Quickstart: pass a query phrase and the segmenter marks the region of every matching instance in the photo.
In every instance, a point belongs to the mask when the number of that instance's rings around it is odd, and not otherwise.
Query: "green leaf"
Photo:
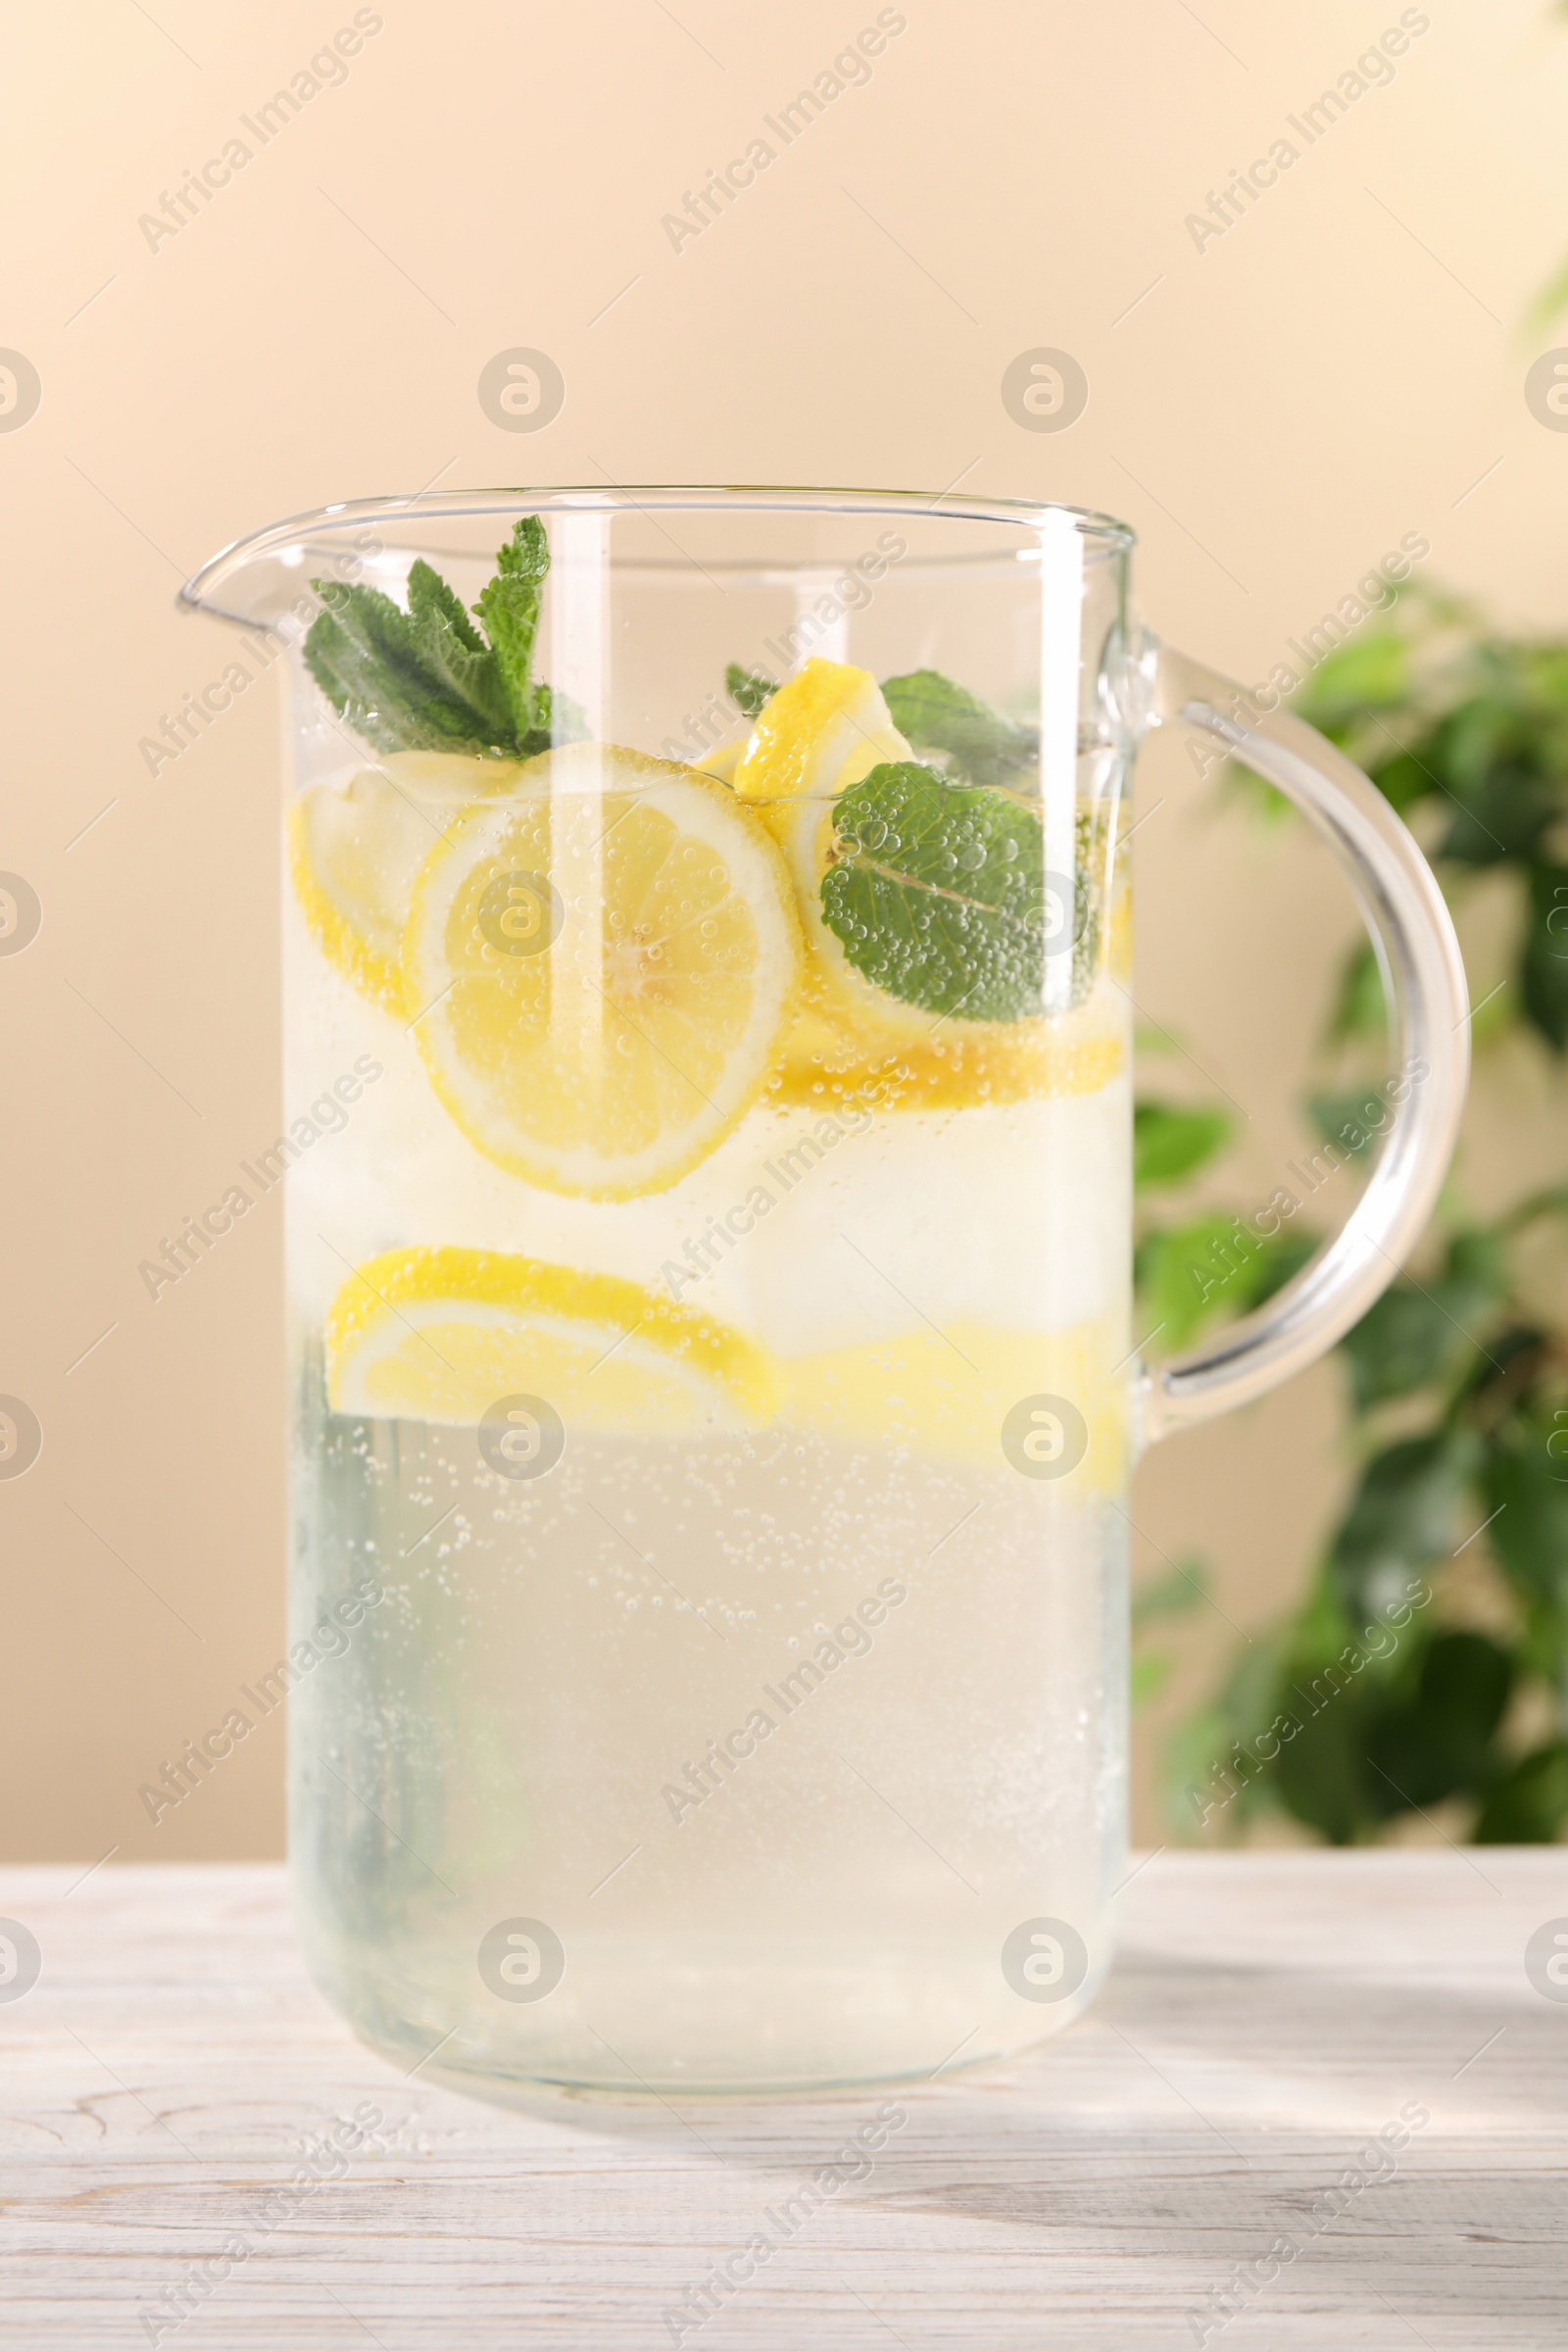
[[[760,672],[750,669],[739,663],[731,662],[726,666],[725,676],[726,692],[746,717],[755,718],[777,690],[777,682]]]
[[[1430,1806],[1454,1794],[1475,1789],[1494,1767],[1490,1747],[1511,1692],[1515,1672],[1511,1656],[1490,1638],[1467,1630],[1435,1633],[1425,1649],[1413,1697],[1407,1704],[1391,1707],[1371,1729],[1367,1757],[1386,1785],[1385,1811]]]
[[[494,656],[468,618],[460,599],[427,564],[416,560],[410,568],[407,591],[412,645],[426,670],[440,680],[463,706],[476,713],[491,743],[511,743],[514,734],[508,703]]]
[[[1288,1811],[1335,1844],[1348,1844],[1365,1835],[1381,1816],[1374,1780],[1366,1761],[1366,1709],[1353,1684],[1329,1700],[1319,1713],[1309,1713],[1304,1701],[1296,1700],[1298,1733],[1282,1745],[1276,1769],[1279,1794]],[[1293,1693],[1285,1692],[1285,1704],[1293,1704]]]
[[[1277,1691],[1279,1665],[1276,1642],[1265,1636],[1248,1645],[1233,1666],[1218,1695],[1172,1731],[1163,1751],[1162,1793],[1171,1824],[1182,1834],[1229,1829],[1277,1800],[1274,1770],[1259,1767],[1252,1746],[1275,1719],[1280,1703]]]
[[[1143,1652],[1132,1659],[1129,1672],[1129,1690],[1131,1706],[1135,1711],[1152,1701],[1166,1686],[1177,1662],[1172,1652],[1162,1650]]]
[[[1331,1566],[1349,1612],[1365,1621],[1379,1614],[1391,1599],[1403,1599],[1407,1582],[1416,1571],[1452,1553],[1459,1500],[1477,1466],[1480,1440],[1469,1430],[1453,1428],[1392,1445],[1372,1458],[1331,1546]]]
[[[1017,726],[966,689],[935,670],[924,669],[883,681],[882,690],[894,723],[916,751],[946,753],[957,773],[977,785],[1008,784],[1039,762],[1038,733],[1032,728]]]
[[[1523,1627],[1515,1647],[1520,1676],[1540,1678],[1554,1692],[1562,1685],[1564,1662],[1568,1657],[1568,1607],[1535,1597],[1525,1602]],[[1565,1710],[1559,1705],[1556,1713],[1560,1725]]]
[[[1449,792],[1464,796],[1482,785],[1493,767],[1514,748],[1517,731],[1516,694],[1510,681],[1496,673],[1494,663],[1485,688],[1461,701],[1439,721],[1427,743],[1429,760]]]
[[[1504,1432],[1489,1457],[1482,1482],[1486,1510],[1492,1520],[1486,1540],[1495,1559],[1518,1587],[1562,1604],[1568,1602],[1568,1421],[1549,1428],[1530,1417]]]
[[[1448,1368],[1454,1352],[1454,1330],[1438,1302],[1430,1295],[1397,1284],[1385,1293],[1341,1344],[1349,1364],[1355,1411],[1366,1412],[1379,1402],[1407,1394],[1437,1380]]]
[[[1282,1740],[1277,1769],[1279,1798],[1289,1812],[1335,1843],[1348,1843],[1368,1834],[1388,1811],[1367,1759],[1370,1727],[1391,1699],[1391,1681],[1402,1663],[1396,1650],[1379,1660],[1364,1650],[1337,1581],[1326,1571],[1315,1580],[1304,1605],[1286,1635],[1276,1685],[1278,1706],[1292,1729]]]
[[[482,620],[492,649],[514,734],[519,744],[542,733],[549,740],[548,708],[540,703],[531,675],[532,656],[550,555],[543,522],[537,515],[527,515],[516,521],[512,539],[498,552],[496,574],[482,591],[474,609]]]
[[[1208,1596],[1209,1570],[1201,1555],[1190,1555],[1185,1561],[1172,1567],[1169,1573],[1143,1586],[1134,1592],[1131,1604],[1131,1621],[1135,1633],[1155,1620],[1188,1614]]]
[[[1558,1054],[1568,1051],[1568,865],[1541,862],[1531,867],[1528,928],[1521,956],[1521,984],[1525,1012],[1533,1025]]]
[[[1135,1277],[1146,1321],[1160,1343],[1160,1352],[1180,1350],[1232,1304],[1230,1290],[1251,1253],[1245,1240],[1237,1240],[1237,1220],[1222,1212],[1215,1212],[1150,1234],[1139,1244],[1135,1261]]]
[[[952,784],[932,769],[910,762],[881,763],[837,803],[837,857],[819,888],[824,921],[843,946],[847,958],[865,978],[901,1001],[964,1019],[1011,1021],[1041,1012],[1047,952],[1047,894],[1043,865],[1043,831],[1038,813],[1004,793]],[[1080,876],[1077,904],[1083,932],[1069,947],[1076,975],[1089,963],[1087,880]]]
[[[1329,1025],[1329,1037],[1334,1040],[1383,1033],[1387,1025],[1387,1010],[1381,970],[1370,941],[1363,941],[1350,955],[1343,970],[1336,1006]]]
[[[1409,692],[1409,646],[1401,631],[1385,626],[1360,635],[1332,652],[1309,676],[1298,706],[1301,715],[1324,732],[1333,734],[1369,710],[1392,709],[1405,702]]]
[[[1538,1748],[1522,1758],[1488,1789],[1471,1837],[1476,1843],[1551,1843],[1560,1839],[1568,1814],[1568,1743],[1559,1740]]]
[[[1404,1627],[1387,1621],[1375,1645],[1367,1615],[1352,1612],[1342,1582],[1330,1567],[1315,1583],[1288,1634],[1277,1687],[1280,1706],[1295,1729],[1282,1747],[1278,1769],[1280,1799],[1296,1817],[1339,1844],[1370,1837],[1417,1795],[1416,1779],[1429,1795],[1456,1761],[1450,1754],[1440,1772],[1425,1754],[1423,1743],[1443,1757],[1443,1722],[1451,1711],[1467,1729],[1458,1772],[1470,1779],[1492,1767],[1485,1749],[1497,1716],[1495,1650],[1489,1642],[1486,1657],[1443,1651],[1429,1664],[1434,1639],[1408,1605],[1411,1595],[1402,1592]],[[1455,1700],[1451,1687],[1471,1681]]]
[[[1282,1226],[1280,1232],[1266,1242],[1248,1281],[1247,1307],[1250,1309],[1263,1304],[1296,1276],[1315,1253],[1319,1244],[1319,1237],[1306,1230],[1298,1230],[1292,1226]]]
[[[1504,1221],[1505,1230],[1517,1231],[1531,1221],[1544,1215],[1568,1215],[1568,1184],[1549,1187],[1528,1196],[1510,1211]]]
[[[1269,825],[1278,825],[1288,820],[1294,813],[1293,804],[1284,794],[1239,758],[1231,756],[1224,762],[1223,779],[1232,798],[1246,807],[1262,822]]]
[[[1396,1280],[1341,1343],[1350,1368],[1355,1410],[1364,1412],[1381,1402],[1454,1375],[1482,1345],[1471,1328],[1506,1295],[1507,1277],[1500,1236],[1483,1229],[1457,1234],[1450,1243],[1444,1270],[1428,1287]]]
[[[1387,760],[1379,760],[1368,753],[1367,774],[1399,815],[1404,816],[1418,804],[1440,790],[1437,780],[1415,753],[1401,752]]]
[[[576,706],[531,678],[532,652],[549,551],[543,523],[534,515],[519,520],[476,608],[491,634],[488,645],[447,583],[421,559],[410,565],[406,613],[381,591],[361,585],[314,581],[323,607],[306,638],[305,660],[318,684],[341,716],[380,752],[418,749],[525,757],[587,733],[585,716]]]
[[[1379,1089],[1360,1089],[1309,1097],[1306,1107],[1320,1138],[1354,1155],[1366,1150],[1391,1125],[1388,1097]]]
[[[1216,1108],[1187,1108],[1148,1100],[1136,1104],[1134,1116],[1134,1181],[1136,1191],[1179,1184],[1207,1162],[1229,1139],[1232,1126],[1229,1114]]]
[[[340,715],[379,751],[410,749],[471,751],[486,749],[484,722],[473,708],[459,698],[422,657],[411,619],[380,590],[357,584],[313,582],[324,605],[307,635],[304,651],[308,668]]]
[[[1450,1241],[1438,1289],[1451,1316],[1462,1328],[1474,1323],[1508,1295],[1509,1281],[1504,1235],[1493,1227],[1474,1227],[1457,1231]],[[1479,1347],[1479,1343],[1467,1329],[1464,1335]]]
[[[1551,1336],[1533,1323],[1511,1322],[1489,1331],[1485,1351],[1479,1351],[1452,1402],[1471,1424],[1487,1432],[1490,1446],[1506,1446],[1510,1430],[1529,1419],[1543,1397],[1546,1384],[1553,1371],[1555,1352]],[[1510,1224],[1505,1220],[1495,1231],[1499,1242],[1506,1236]]]
[[[1151,1330],[1158,1330],[1162,1354],[1183,1348],[1207,1324],[1222,1316],[1245,1313],[1271,1296],[1299,1269],[1316,1246],[1312,1237],[1284,1226],[1274,1237],[1260,1237],[1236,1217],[1219,1212],[1149,1234],[1139,1246],[1135,1262],[1135,1276]]]
[[[1160,1056],[1183,1050],[1169,1030],[1154,1024],[1139,1020],[1134,1023],[1134,1051],[1141,1055]]]
[[[1438,846],[1438,855],[1476,867],[1489,867],[1508,858],[1519,859],[1533,857],[1561,811],[1562,796],[1557,780],[1538,774],[1528,763],[1496,760],[1453,795],[1455,802],[1447,832]]]

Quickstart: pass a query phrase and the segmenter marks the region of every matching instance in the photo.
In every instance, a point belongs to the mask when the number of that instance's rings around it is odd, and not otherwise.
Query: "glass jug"
[[[1450,1152],[1466,1076],[1466,992],[1447,913],[1413,841],[1369,782],[1305,725],[1165,649],[1132,620],[1129,529],[1102,514],[1030,503],[807,490],[433,493],[293,517],[224,551],[183,592],[249,630],[247,676],[287,648],[291,782],[283,809],[285,1123],[252,1172],[262,1191],[284,1179],[292,1443],[291,1849],[300,1934],[321,1987],[372,2044],[469,2086],[564,2084],[623,2094],[783,2090],[892,2080],[1010,2057],[1078,2015],[1107,1969],[1126,1856],[1126,1478],[1139,1446],[1258,1395],[1316,1356],[1364,1312],[1422,1229]],[[1146,1372],[1130,1322],[1129,770],[1146,731],[1178,721],[1246,756],[1335,846],[1383,959],[1403,1106],[1347,1228],[1265,1308],[1192,1354]]]

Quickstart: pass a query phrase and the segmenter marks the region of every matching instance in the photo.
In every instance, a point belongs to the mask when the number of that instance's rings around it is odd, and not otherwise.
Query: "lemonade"
[[[287,1244],[294,1396],[295,1638],[358,1587],[376,1595],[345,1653],[294,1693],[292,1838],[303,1933],[318,1977],[369,2039],[459,2079],[639,2090],[786,2088],[926,2074],[1022,2048],[1078,2012],[1102,1969],[1124,1837],[1125,1521],[1130,1095],[1118,772],[1057,824],[1049,864],[1031,730],[929,668],[889,675],[812,655],[780,681],[734,674],[731,737],[687,762],[595,736],[590,717],[534,676],[535,629],[551,550],[532,516],[518,524],[471,616],[427,564],[412,566],[401,606],[370,590],[328,590],[309,646],[316,737],[333,740],[287,814],[287,1049],[291,1102],[360,1066],[345,1125],[291,1167]]]

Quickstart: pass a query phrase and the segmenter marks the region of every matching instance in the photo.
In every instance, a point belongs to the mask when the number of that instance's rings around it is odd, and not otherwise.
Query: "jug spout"
[[[400,584],[409,561],[387,563],[387,539],[377,526],[389,513],[389,501],[369,500],[338,505],[289,517],[236,540],[209,560],[179,590],[178,602],[184,607],[297,641],[322,607],[319,590],[322,584],[367,582],[391,589]]]

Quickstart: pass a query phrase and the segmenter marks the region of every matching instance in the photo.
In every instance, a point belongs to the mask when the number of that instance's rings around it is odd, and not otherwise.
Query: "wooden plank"
[[[71,1890],[76,1870],[0,1872],[0,1910],[37,1935],[45,1970],[26,1998],[0,2006],[6,2111],[0,2130],[0,2287],[8,2348],[177,2344],[183,2352],[347,2347],[656,2347],[679,2340],[710,2352],[1058,2347],[1114,2352],[1203,2343],[1244,2352],[1430,2345],[1434,2352],[1536,2352],[1568,2339],[1563,2152],[1568,2009],[1532,1989],[1522,1960],[1533,1930],[1568,1909],[1568,1870],[1561,1850],[1156,1855],[1128,1887],[1123,1959],[1092,2014],[1016,2073],[951,2077],[896,2094],[907,2117],[861,2178],[781,2233],[767,2221],[886,2096],[630,2107],[560,2098],[494,2107],[396,2070],[356,2043],[305,1979],[292,1939],[281,1872],[268,1867],[105,1868]],[[263,2201],[364,2101],[383,2119],[341,2169],[269,2223]],[[769,2261],[695,2325],[685,2290],[760,2231],[784,2238]],[[237,2239],[247,2250],[175,2325],[164,2294]],[[1356,2152],[1403,2112],[1430,2119],[1357,2174]],[[1238,2266],[1262,2264],[1220,2305]]]

